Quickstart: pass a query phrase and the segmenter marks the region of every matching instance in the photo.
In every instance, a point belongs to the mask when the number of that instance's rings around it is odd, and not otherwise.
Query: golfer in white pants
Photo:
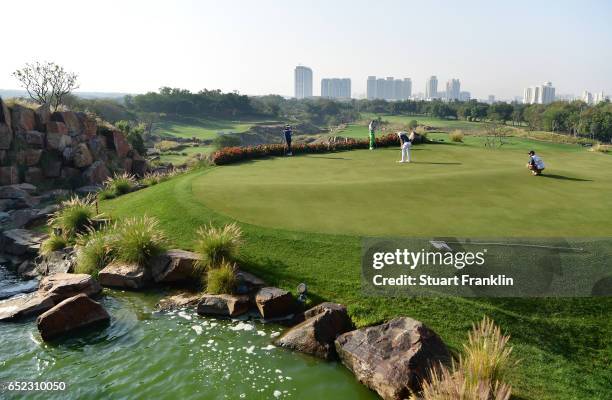
[[[410,149],[412,145],[412,141],[414,140],[414,131],[409,136],[406,131],[402,131],[397,133],[400,140],[401,154],[402,158],[398,162],[402,163],[411,162],[411,158]]]

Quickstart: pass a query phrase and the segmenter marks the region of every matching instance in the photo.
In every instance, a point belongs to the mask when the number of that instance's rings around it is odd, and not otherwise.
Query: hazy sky
[[[580,94],[584,89],[612,94],[612,0],[496,1],[321,0],[145,1],[93,1],[28,0],[3,2],[0,11],[3,39],[0,48],[0,89],[19,88],[10,73],[27,61],[38,60],[54,61],[79,74],[82,91],[145,92],[168,86],[198,90],[204,88],[253,94],[293,95],[293,68],[299,64],[313,68],[315,96],[319,94],[321,77],[350,77],[355,95],[365,93],[366,77],[370,75],[413,78],[413,93],[423,92],[427,76],[437,75],[441,86],[450,78],[460,78],[462,87],[481,99],[492,93],[499,98],[509,98],[522,94],[523,87],[551,80],[558,93]]]

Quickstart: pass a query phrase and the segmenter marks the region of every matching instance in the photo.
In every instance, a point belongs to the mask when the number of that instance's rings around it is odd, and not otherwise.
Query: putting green
[[[609,176],[612,158],[607,155],[591,153],[577,146],[537,143],[515,138],[499,150],[486,150],[478,138],[470,138],[466,144],[429,144],[413,147],[413,164],[398,164],[399,150],[393,148],[260,160],[220,167],[203,176],[192,185],[194,193],[206,206],[240,221],[263,226],[303,231],[363,235],[394,235],[417,236],[440,235],[477,236],[599,236],[612,234],[612,181]],[[532,177],[526,169],[526,149],[536,147],[548,165],[545,176]]]

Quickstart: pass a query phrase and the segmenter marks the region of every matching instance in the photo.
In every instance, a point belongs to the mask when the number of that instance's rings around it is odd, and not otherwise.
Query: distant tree
[[[26,63],[24,67],[15,71],[13,75],[27,91],[30,98],[37,103],[43,105],[48,104],[53,110],[57,110],[60,104],[62,104],[63,97],[70,93],[78,87],[77,79],[79,75],[67,71],[62,67],[52,62],[35,62],[31,63]]]
[[[122,131],[125,135],[127,140],[132,146],[132,148],[142,155],[146,154],[146,149],[144,143],[143,135],[145,131],[145,125],[141,123],[141,124],[134,125],[128,121],[122,120],[115,123],[115,127]]]
[[[496,121],[500,121],[505,124],[506,121],[511,120],[513,111],[514,111],[514,107],[510,104],[503,102],[498,102],[491,105],[488,110],[487,114],[488,114],[489,119]]]

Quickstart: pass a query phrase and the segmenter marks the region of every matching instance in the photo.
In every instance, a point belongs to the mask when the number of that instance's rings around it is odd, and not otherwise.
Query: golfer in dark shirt
[[[287,147],[287,155],[291,156],[292,154],[291,141],[292,143],[292,129],[290,125],[286,125],[284,130],[284,134]]]

